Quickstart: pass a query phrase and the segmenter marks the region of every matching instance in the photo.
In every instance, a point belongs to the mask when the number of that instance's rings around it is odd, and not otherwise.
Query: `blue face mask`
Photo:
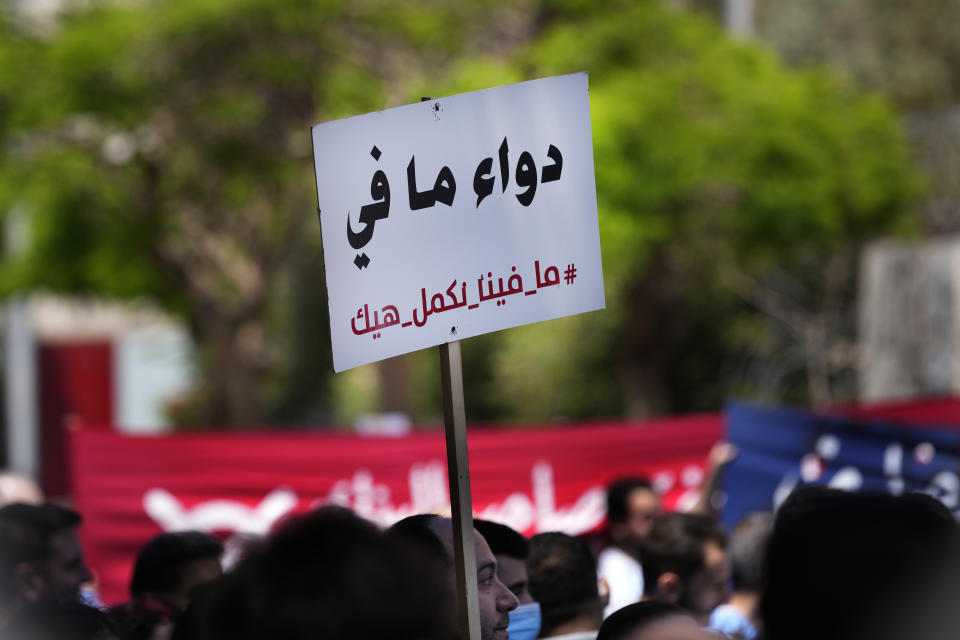
[[[509,624],[507,630],[509,634],[509,640],[535,640],[540,630],[541,624],[541,613],[539,604],[535,602],[529,604],[521,605],[509,613]]]

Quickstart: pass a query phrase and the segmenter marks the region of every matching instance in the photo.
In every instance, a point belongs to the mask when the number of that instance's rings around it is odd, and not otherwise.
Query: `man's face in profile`
[[[47,565],[43,568],[42,575],[44,583],[42,597],[50,599],[79,599],[81,585],[90,581],[92,577],[85,563],[82,548],[77,538],[75,529],[69,528],[58,532],[50,537],[51,554]]]
[[[481,640],[508,640],[509,612],[518,607],[518,599],[497,576],[497,561],[483,537],[474,530],[481,634]],[[454,557],[452,522],[447,519],[437,519],[431,526],[443,543],[450,557]],[[451,567],[450,583],[455,586],[455,569]]]
[[[627,526],[631,539],[641,541],[646,537],[653,525],[654,520],[661,514],[661,503],[659,495],[651,489],[639,488],[631,491],[627,498]]]
[[[509,623],[509,612],[518,606],[518,598],[502,583],[497,574],[497,561],[488,546],[479,533],[475,533],[477,543],[476,548],[478,591],[480,610],[481,632],[481,640],[507,640],[509,636],[507,630]]]
[[[496,555],[498,577],[518,599],[521,605],[533,603],[534,600],[529,591],[529,580],[526,565],[524,560],[512,557],[504,554]]]
[[[703,568],[691,576],[684,588],[679,605],[686,609],[704,626],[708,624],[709,616],[713,609],[721,604],[727,599],[729,587],[730,569],[728,558],[725,550],[714,542],[707,542],[703,549]]]

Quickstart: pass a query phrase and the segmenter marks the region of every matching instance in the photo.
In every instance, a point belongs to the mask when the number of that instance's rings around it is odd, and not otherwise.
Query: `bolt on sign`
[[[397,355],[493,331],[605,308],[590,122],[587,73],[578,73],[457,95],[315,125],[312,134],[329,303],[334,369],[340,371]]]

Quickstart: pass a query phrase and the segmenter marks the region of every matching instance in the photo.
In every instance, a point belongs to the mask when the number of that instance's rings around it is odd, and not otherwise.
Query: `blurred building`
[[[191,340],[181,324],[147,304],[119,304],[34,295],[9,305],[6,316],[5,362],[6,408],[5,435],[7,466],[39,479],[48,496],[64,495],[68,492],[70,475],[66,448],[69,428],[110,429],[139,433],[155,433],[167,430],[166,406],[189,388],[191,381]]]
[[[873,243],[865,252],[862,260],[859,298],[860,398],[868,403],[931,396],[960,394],[960,238],[945,237],[915,242],[888,240]]]

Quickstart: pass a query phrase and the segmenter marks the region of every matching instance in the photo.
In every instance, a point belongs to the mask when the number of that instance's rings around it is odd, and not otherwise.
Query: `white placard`
[[[530,323],[604,308],[604,298],[586,72],[456,95],[317,125],[312,130],[329,302],[334,369],[338,371],[450,341]]]

